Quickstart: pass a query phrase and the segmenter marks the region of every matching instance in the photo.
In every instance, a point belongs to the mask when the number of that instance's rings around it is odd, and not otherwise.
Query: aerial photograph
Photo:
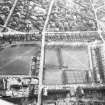
[[[105,31],[105,0],[0,0],[0,105],[105,105]]]

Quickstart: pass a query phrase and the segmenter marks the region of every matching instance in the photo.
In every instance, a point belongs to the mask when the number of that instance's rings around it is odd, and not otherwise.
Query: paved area
[[[0,105],[17,105],[15,104],[14,104],[5,100],[1,99],[0,100]]]

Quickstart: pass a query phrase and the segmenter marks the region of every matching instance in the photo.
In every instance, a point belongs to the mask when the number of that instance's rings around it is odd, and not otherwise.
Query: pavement
[[[17,105],[15,104],[14,104],[5,100],[1,99],[0,100],[0,105]]]

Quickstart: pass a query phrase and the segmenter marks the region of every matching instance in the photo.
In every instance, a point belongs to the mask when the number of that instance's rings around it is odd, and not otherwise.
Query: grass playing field
[[[4,50],[0,51],[0,76],[1,74],[8,75],[28,75],[29,73],[30,67],[31,69],[30,65],[32,61],[32,56],[35,56],[38,51],[40,51],[40,47],[36,46],[32,46],[30,45],[26,46],[22,46],[18,45],[19,46],[5,48]]]

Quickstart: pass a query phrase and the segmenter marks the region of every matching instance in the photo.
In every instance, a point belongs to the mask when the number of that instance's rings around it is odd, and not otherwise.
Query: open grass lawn
[[[0,74],[9,75],[27,75],[29,74],[30,66],[30,65],[32,61],[32,56],[35,56],[36,54],[40,49],[38,46],[16,46],[14,47],[10,47],[5,49],[1,51],[0,52]]]

